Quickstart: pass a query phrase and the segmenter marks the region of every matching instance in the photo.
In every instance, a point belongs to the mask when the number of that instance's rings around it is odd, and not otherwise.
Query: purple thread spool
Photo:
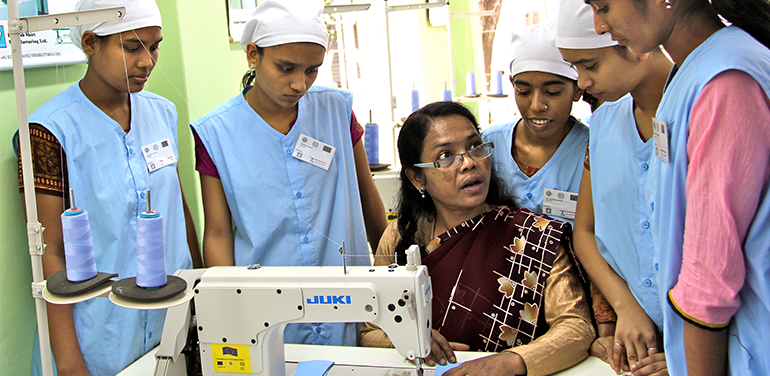
[[[491,81],[490,86],[490,94],[495,95],[501,95],[503,94],[502,89],[502,71],[495,71],[497,72],[493,72]]]
[[[140,214],[137,220],[137,247],[136,251],[137,259],[137,273],[136,282],[137,286],[145,288],[156,288],[164,286],[167,282],[163,227],[163,217],[157,212],[151,209],[150,195],[150,191],[147,189],[147,211]]]
[[[372,122],[372,112],[370,109],[370,121],[365,125],[364,144],[369,164],[374,165],[379,164],[379,135],[378,124]]]
[[[444,101],[452,101],[453,99],[452,95],[452,91],[447,89],[447,83],[445,80],[445,87],[441,94],[441,100]]]
[[[70,209],[68,209],[61,215],[63,240],[64,244],[67,280],[71,282],[80,282],[88,280],[97,275],[88,215],[84,209],[75,206],[74,197],[74,190],[70,187]]]

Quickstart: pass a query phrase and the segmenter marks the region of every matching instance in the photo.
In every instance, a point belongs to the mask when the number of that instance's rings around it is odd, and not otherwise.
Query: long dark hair
[[[436,209],[432,199],[428,197],[422,199],[422,195],[408,178],[406,171],[411,170],[422,177],[422,169],[412,165],[422,162],[420,158],[422,153],[425,138],[436,119],[452,115],[459,115],[468,119],[479,133],[479,127],[475,117],[463,104],[448,101],[431,103],[412,113],[404,123],[399,134],[397,146],[399,158],[402,168],[400,174],[401,185],[398,196],[398,228],[400,239],[396,247],[396,258],[398,263],[402,265],[406,263],[405,251],[411,244],[416,244],[415,235],[417,231],[419,219],[424,217],[430,220],[435,219]],[[495,205],[513,205],[512,200],[504,194],[504,187],[493,171],[491,176],[489,189],[485,202]]]
[[[709,7],[717,14],[734,25],[739,27],[751,35],[758,41],[768,48],[770,48],[770,3],[766,0],[697,0],[693,2],[693,8]],[[635,0],[639,9],[644,10],[643,5],[644,0]]]
[[[715,12],[727,20],[734,25],[739,27],[750,34],[758,41],[770,49],[770,3],[766,0],[711,0],[711,5]]]

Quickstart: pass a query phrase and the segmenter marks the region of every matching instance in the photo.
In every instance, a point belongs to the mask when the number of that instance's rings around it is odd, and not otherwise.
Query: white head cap
[[[578,80],[578,74],[576,69],[569,63],[564,60],[556,46],[555,41],[555,31],[556,25],[552,21],[547,23],[534,25],[527,27],[522,34],[521,40],[514,49],[513,56],[510,66],[511,77],[523,72],[535,71],[549,73],[565,77],[574,80]]]
[[[124,16],[121,20],[104,22],[95,24],[82,25],[76,26],[70,28],[70,38],[74,45],[82,50],[82,36],[86,30],[92,30],[96,36],[106,36],[132,30],[155,26],[162,27],[161,14],[154,0],[78,0],[76,7],[77,11],[123,6],[126,10]]]
[[[595,33],[593,18],[593,12],[591,5],[587,4],[582,0],[561,0],[560,5],[556,33],[556,44],[558,48],[571,49],[594,49],[608,47],[617,45],[617,42],[612,40],[609,33],[605,33],[601,35]]]
[[[252,15],[252,19],[245,26],[240,43],[245,52],[247,43],[253,42],[259,47],[268,47],[292,43],[307,42],[319,44],[326,49],[329,37],[328,31],[321,15],[324,7],[323,0],[267,0],[258,6]]]

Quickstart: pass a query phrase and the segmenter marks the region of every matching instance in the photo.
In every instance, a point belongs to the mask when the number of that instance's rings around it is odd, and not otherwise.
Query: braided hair
[[[242,79],[242,89],[244,89],[252,84],[256,77],[256,69],[251,69],[245,73]],[[263,56],[264,52],[264,48],[257,46],[257,53],[261,56],[259,57]]]

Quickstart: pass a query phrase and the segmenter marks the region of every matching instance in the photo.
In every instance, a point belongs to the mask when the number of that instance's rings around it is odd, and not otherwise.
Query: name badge
[[[149,171],[152,172],[166,166],[175,164],[177,162],[170,139],[165,139],[142,147],[142,151]]]
[[[292,155],[296,158],[317,167],[328,171],[336,150],[336,148],[325,143],[303,134],[300,135]]]
[[[669,136],[668,127],[669,123],[652,117],[653,125],[655,155],[661,160],[666,163],[669,163]]]
[[[543,198],[543,214],[565,218],[573,220],[575,219],[576,208],[577,204],[578,194],[559,190],[545,188]]]

